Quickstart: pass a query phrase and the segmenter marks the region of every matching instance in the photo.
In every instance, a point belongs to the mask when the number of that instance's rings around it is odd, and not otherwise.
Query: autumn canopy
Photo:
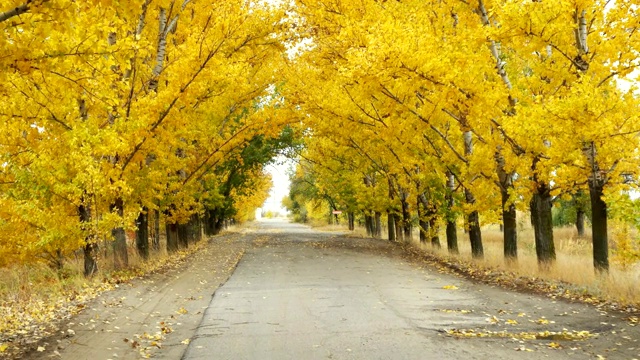
[[[295,152],[300,162],[293,181],[300,197],[323,199],[350,219],[362,216],[371,235],[380,235],[382,216],[388,219],[389,239],[407,239],[415,222],[424,238],[439,245],[439,229],[446,229],[447,247],[454,253],[459,246],[455,228],[467,227],[473,255],[483,257],[481,221],[504,225],[504,257],[517,259],[516,211],[531,213],[539,264],[547,267],[555,258],[551,218],[552,203],[561,198],[587,196],[593,232],[594,264],[597,270],[608,270],[607,218],[612,208],[627,206],[625,213],[635,214],[627,193],[638,184],[640,125],[636,82],[640,41],[640,9],[634,0],[599,1],[383,0],[202,1],[198,0],[11,0],[0,5],[0,255],[0,265],[42,259],[57,264],[74,252],[83,251],[87,276],[95,272],[98,246],[111,241],[116,267],[127,266],[127,230],[136,232],[137,251],[144,257],[158,244],[162,220],[169,251],[185,246],[202,232],[216,234],[228,219],[244,220],[265,200],[271,183],[263,168],[279,154]]]

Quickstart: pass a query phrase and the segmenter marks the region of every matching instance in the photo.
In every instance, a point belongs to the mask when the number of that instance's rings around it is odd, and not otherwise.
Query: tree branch
[[[21,15],[29,11],[30,10],[30,6],[33,1],[34,0],[27,0],[25,3],[21,4],[10,10],[0,13],[0,23],[1,23],[8,20],[13,17]],[[49,0],[44,0],[41,2],[45,2]]]

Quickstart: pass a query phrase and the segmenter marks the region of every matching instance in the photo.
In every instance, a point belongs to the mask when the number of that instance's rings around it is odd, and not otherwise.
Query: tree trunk
[[[387,215],[388,237],[389,241],[394,242],[396,242],[395,222],[395,218],[394,214],[390,211],[387,211]]]
[[[517,261],[517,233],[516,210],[514,202],[509,203],[510,197],[510,193],[513,189],[513,173],[509,173],[505,168],[505,160],[502,154],[501,146],[498,146],[494,157],[496,162],[496,170],[499,182],[499,186],[501,194],[502,216],[502,222],[500,229],[503,233],[503,250],[504,256],[507,262],[512,262]]]
[[[501,187],[502,209],[502,216],[503,222],[502,226],[503,230],[503,242],[504,248],[503,250],[505,259],[509,262],[513,262],[517,261],[517,230],[516,211],[515,204],[511,203],[509,205],[509,195],[507,190]]]
[[[475,209],[467,217],[468,229],[472,252],[472,256],[475,258],[483,258],[483,246],[481,236],[481,231],[479,221],[479,214]],[[463,133],[465,151],[465,155],[469,156],[473,154],[473,135],[472,130],[468,129]],[[466,187],[464,191],[465,195],[465,199],[468,205],[473,206],[476,200],[472,192]]]
[[[121,226],[116,228],[112,229],[112,235],[114,239],[113,243],[114,263],[114,269],[122,269],[128,267],[128,257],[126,235],[124,228]],[[123,201],[121,198],[117,198],[110,206],[110,209],[113,213],[115,211],[120,218],[122,219],[124,215],[123,208]]]
[[[437,219],[435,215],[430,218],[429,223],[429,230],[431,245],[436,248],[440,249],[441,247],[440,241],[438,233]]]
[[[167,244],[166,248],[168,253],[173,253],[179,250],[178,231],[178,224],[174,223],[166,223],[166,238]]]
[[[456,217],[454,209],[455,204],[455,200],[453,195],[455,191],[455,177],[451,172],[447,172],[447,185],[446,202],[447,206],[446,227],[447,246],[449,253],[455,254],[459,253],[457,237],[456,221]]]
[[[98,272],[98,264],[96,259],[98,250],[98,244],[92,241],[94,239],[85,239],[85,245],[83,249],[84,257],[84,277],[90,277]]]
[[[579,207],[576,211],[576,226],[577,232],[579,237],[584,237],[585,231],[584,227],[585,217],[585,213],[583,209]]]
[[[215,219],[213,210],[209,209],[205,209],[205,234],[206,236],[210,236],[214,235],[215,229],[216,220]]]
[[[189,226],[188,222],[183,224],[178,224],[178,244],[180,248],[187,249],[189,246]]]
[[[374,233],[375,238],[381,238],[382,227],[381,224],[381,213],[377,211],[374,214],[374,219],[375,235]]]
[[[468,232],[470,241],[472,254],[473,258],[480,259],[484,257],[483,246],[482,242],[480,225],[479,220],[479,214],[477,210],[473,210],[467,217]],[[472,206],[475,202],[475,198],[469,189],[464,189],[465,194],[466,202]]]
[[[145,207],[143,207],[136,221],[137,230],[136,233],[136,247],[139,255],[145,260],[147,260],[149,256],[149,238],[148,209]]]
[[[348,224],[350,232],[355,230],[355,216],[353,212],[348,212]]]
[[[397,241],[401,242],[405,241],[402,224],[402,220],[401,220],[400,216],[394,216],[395,224],[395,232]]]
[[[482,259],[484,256],[480,225],[479,222],[479,213],[476,211],[472,211],[468,216],[469,231],[468,230],[472,253],[473,258]]]
[[[454,254],[459,254],[459,251],[457,241],[457,231],[455,221],[449,220],[447,220],[446,231],[447,242],[447,246],[449,253]]]
[[[154,232],[153,237],[153,246],[154,250],[158,251],[160,248],[160,210],[156,209],[153,214],[154,214],[153,223]]]
[[[366,232],[367,237],[371,237],[372,236],[371,221],[371,217],[367,215],[364,215],[364,225]]]
[[[60,275],[60,270],[62,270],[64,266],[64,257],[61,249],[57,248],[55,254],[50,261],[50,266],[53,268],[58,271],[58,275]]]
[[[225,226],[225,222],[224,218],[220,217],[216,218],[213,219],[215,219],[215,223],[214,228],[213,235],[217,235],[221,233]]]
[[[426,216],[425,211],[426,210],[422,203],[420,194],[417,199],[416,208],[418,217],[419,233],[419,240],[422,245],[427,242],[428,235],[429,229],[429,224],[425,217]]]
[[[83,249],[84,257],[84,277],[90,277],[97,273],[98,269],[98,265],[96,257],[98,250],[98,245],[93,235],[86,235],[85,240],[85,244]],[[90,207],[81,204],[77,209],[81,224],[81,228],[85,230],[89,227],[91,219]]]
[[[197,214],[193,216],[193,221],[192,228],[193,238],[194,242],[198,242],[202,240],[202,226],[201,215]]]
[[[401,196],[402,215],[403,237],[404,242],[410,242],[412,239],[412,225],[410,209],[409,204],[407,200],[407,196]]]
[[[207,209],[205,212],[205,235],[210,236],[218,235],[223,229],[225,225],[223,211],[219,209]]]
[[[533,195],[530,206],[532,219],[534,230],[536,253],[539,266],[543,270],[547,269],[555,262],[556,256],[553,235],[552,208],[552,198],[550,194],[548,186],[543,182],[537,182],[537,187],[536,191]]]
[[[420,243],[425,243],[428,241],[429,227],[429,223],[426,219],[420,218],[419,223],[419,227],[420,235],[419,237]]]
[[[603,199],[603,186],[601,181],[596,180],[597,184],[592,184],[595,182],[591,180],[589,185],[592,215],[592,230],[593,252],[593,258],[595,270],[601,273],[609,271],[608,248],[608,237],[607,210],[607,206]]]

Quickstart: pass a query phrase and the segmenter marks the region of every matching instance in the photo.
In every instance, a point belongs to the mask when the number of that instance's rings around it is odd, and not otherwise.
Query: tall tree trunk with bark
[[[355,216],[353,212],[348,212],[348,227],[350,231],[354,231],[355,229]]]
[[[205,209],[205,217],[204,221],[205,221],[204,227],[206,236],[210,236],[214,235],[215,221],[214,213],[213,210],[209,209]]]
[[[469,237],[471,246],[472,256],[474,258],[484,258],[483,246],[481,236],[481,232],[479,220],[479,214],[477,210],[474,210],[467,215],[467,224]],[[464,190],[466,202],[471,205],[475,204],[475,198],[469,189],[465,188]]]
[[[156,208],[153,213],[154,214],[153,219],[153,227],[154,231],[153,238],[152,243],[153,241],[153,249],[157,251],[160,249],[160,211]]]
[[[403,238],[404,242],[411,242],[412,238],[412,225],[410,209],[409,204],[407,200],[407,195],[401,196],[402,216],[403,234]]]
[[[579,237],[584,237],[585,231],[585,224],[584,226],[585,220],[585,212],[583,208],[577,208],[576,211],[576,227],[577,233]]]
[[[425,210],[422,201],[420,194],[417,199],[416,208],[417,213],[418,217],[419,233],[419,240],[421,244],[427,243],[429,228],[429,224],[426,218]]]
[[[420,243],[425,243],[428,241],[429,235],[428,235],[430,231],[429,222],[423,218],[420,218],[419,223],[419,232],[420,230],[419,237]]]
[[[189,225],[188,223],[184,223],[182,224],[178,224],[178,229],[177,227],[178,235],[178,244],[180,248],[187,249],[189,246]]]
[[[114,269],[122,269],[128,267],[128,260],[127,243],[125,229],[121,226],[112,229],[112,235],[114,239],[113,243],[114,265]],[[122,219],[124,215],[123,207],[124,207],[122,198],[117,198],[110,206],[110,210],[118,215]]]
[[[441,248],[440,239],[439,240],[438,230],[437,219],[435,215],[435,214],[430,218],[429,222],[430,232],[430,241],[432,246],[439,249]]]
[[[481,233],[479,218],[479,214],[477,210],[474,210],[467,215],[468,230],[472,253],[473,258],[483,258],[484,254]],[[469,156],[473,154],[473,133],[468,129],[464,134],[465,155]],[[466,201],[470,206],[474,205],[476,201],[475,197],[468,187],[465,187],[464,192]]]
[[[381,236],[382,227],[381,224],[381,213],[378,211],[377,210],[374,214],[374,226],[375,230],[374,237],[376,238],[380,238]]]
[[[201,216],[198,214],[194,214],[193,216],[192,214],[191,230],[193,242],[198,242],[202,240],[202,227]]]
[[[531,210],[533,221],[534,233],[535,239],[536,253],[539,265],[544,269],[550,267],[555,261],[556,257],[553,237],[552,208],[552,198],[546,190],[546,184],[538,184],[538,192],[534,193],[531,202]]]
[[[533,180],[536,187],[530,205],[532,222],[534,230],[536,253],[539,267],[544,270],[549,268],[555,261],[556,257],[553,233],[552,206],[552,197],[550,193],[551,190],[548,184],[538,178],[536,171],[537,165],[540,159],[535,157],[532,164]]]
[[[214,232],[213,235],[217,235],[221,233],[225,228],[225,220],[223,216],[221,215],[219,215],[216,219],[214,228]]]
[[[593,261],[595,270],[600,273],[605,273],[609,271],[608,246],[608,236],[607,205],[603,199],[604,194],[603,190],[607,180],[605,172],[601,171],[597,159],[596,145],[593,141],[584,145],[583,151],[586,157],[591,170],[588,180],[591,209],[592,236],[593,248]]]
[[[513,173],[508,173],[505,169],[505,160],[501,152],[503,150],[499,147],[495,155],[496,167],[498,178],[498,183],[501,194],[502,216],[503,223],[501,225],[501,229],[503,233],[503,250],[504,256],[507,262],[513,262],[517,261],[517,231],[516,208],[514,202],[510,200],[510,194],[513,190]]]
[[[136,221],[137,230],[136,231],[136,247],[139,255],[145,260],[147,260],[149,256],[149,233],[148,208],[143,207],[141,212],[140,212]]]
[[[365,227],[366,233],[368,237],[372,237],[373,235],[372,221],[372,217],[368,215],[366,215],[366,211],[364,217],[365,223]]]
[[[387,213],[388,238],[390,242],[396,242],[396,225],[395,216],[391,210],[388,210]]]
[[[598,184],[594,185],[590,184],[590,193],[592,217],[593,260],[594,266],[597,272],[608,272],[609,268],[608,251],[607,206],[603,199],[603,186]]]
[[[438,216],[437,212],[433,204],[430,204],[428,199],[426,193],[421,193],[418,198],[418,208],[422,204],[423,212],[423,216],[421,228],[424,229],[424,242],[430,241],[432,246],[437,248],[441,248],[438,232],[437,220]]]
[[[98,249],[98,245],[94,236],[90,235],[86,235],[85,240],[85,244],[83,248],[84,262],[84,277],[92,277],[98,270],[97,255]],[[90,225],[91,219],[91,212],[89,206],[84,204],[79,206],[77,210],[80,220],[82,229],[87,230]]]
[[[456,220],[454,208],[455,204],[455,200],[453,195],[455,192],[455,177],[451,172],[447,172],[447,183],[446,202],[447,206],[446,227],[447,246],[449,253],[453,254],[457,254],[459,253],[457,237],[457,233]]]
[[[515,205],[513,202],[509,203],[509,195],[505,190],[501,189],[503,228],[503,251],[505,259],[509,262],[513,262],[517,261],[517,254],[518,250],[517,243],[517,215]]]
[[[179,250],[178,229],[178,223],[173,223],[167,222],[165,225],[166,229],[167,253],[174,253]]]
[[[400,214],[399,214],[395,216],[394,215],[395,225],[396,240],[399,242],[405,242],[404,234],[403,229],[403,222]]]
[[[392,179],[390,176],[387,178],[388,182],[388,196],[390,204],[387,210],[387,215],[388,237],[389,241],[393,242],[397,242],[397,237],[399,237],[396,226],[397,220],[394,211],[392,207],[395,199],[395,195],[393,183]]]

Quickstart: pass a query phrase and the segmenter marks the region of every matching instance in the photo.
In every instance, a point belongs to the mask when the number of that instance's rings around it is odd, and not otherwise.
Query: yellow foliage
[[[627,222],[619,220],[612,220],[611,223],[612,231],[612,235],[611,237],[613,249],[614,261],[621,265],[625,269],[626,269],[640,261],[640,248],[637,236],[634,236],[630,226]]]

